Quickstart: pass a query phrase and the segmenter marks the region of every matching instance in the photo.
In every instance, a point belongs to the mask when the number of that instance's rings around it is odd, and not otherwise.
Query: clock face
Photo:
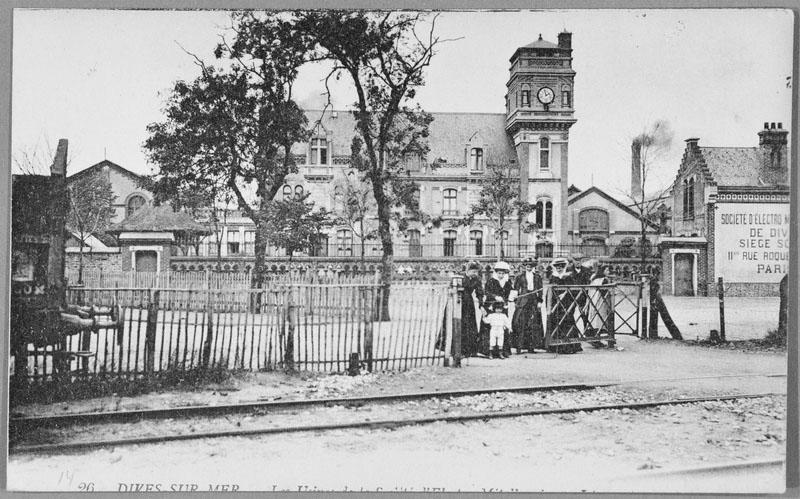
[[[554,94],[553,90],[548,87],[543,87],[538,90],[537,97],[540,102],[544,104],[549,104],[553,102],[554,98]]]

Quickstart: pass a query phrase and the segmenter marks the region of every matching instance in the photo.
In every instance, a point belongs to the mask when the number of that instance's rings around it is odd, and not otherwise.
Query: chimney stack
[[[641,200],[642,196],[641,173],[641,142],[638,140],[634,140],[631,147],[632,153],[631,176],[631,195],[634,200]]]
[[[558,34],[558,47],[564,49],[571,49],[571,37],[572,33],[564,31]]]
[[[66,175],[67,162],[68,144],[68,139],[60,139],[58,142],[56,153],[50,169],[51,176],[58,176],[65,177]]]
[[[773,122],[764,122],[764,129],[758,133],[759,139],[759,153],[761,157],[761,168],[760,177],[766,184],[788,184],[788,130],[783,129],[782,122],[777,123]]]

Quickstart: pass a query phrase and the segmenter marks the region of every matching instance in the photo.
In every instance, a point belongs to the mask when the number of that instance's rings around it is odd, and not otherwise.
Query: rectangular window
[[[478,172],[483,171],[484,167],[484,153],[482,148],[472,148],[470,154],[470,162],[471,170]]]
[[[327,140],[322,138],[316,138],[312,139],[311,148],[311,165],[324,165],[328,164],[328,147]]]
[[[457,202],[457,193],[456,189],[445,189],[443,192],[443,206],[442,215],[458,215]]]
[[[549,159],[549,154],[550,150],[549,143],[549,139],[546,137],[541,137],[539,145],[540,161],[540,166],[539,164],[541,170],[546,170],[550,168]]]
[[[445,231],[443,242],[443,256],[455,256],[455,250],[456,232],[448,230],[449,231]]]
[[[251,230],[246,230],[244,233],[244,253],[247,255],[254,255],[255,252],[254,249],[255,231]]]
[[[240,234],[238,230],[233,231],[227,231],[227,249],[228,255],[236,255],[240,254]]]

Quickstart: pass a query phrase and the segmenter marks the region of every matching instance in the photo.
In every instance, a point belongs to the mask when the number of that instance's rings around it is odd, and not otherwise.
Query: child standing
[[[504,359],[508,357],[503,350],[504,338],[505,333],[511,330],[511,322],[508,316],[503,312],[504,306],[504,302],[499,298],[492,304],[492,312],[487,315],[483,318],[483,322],[489,325],[490,329],[489,335],[491,351],[490,357]]]

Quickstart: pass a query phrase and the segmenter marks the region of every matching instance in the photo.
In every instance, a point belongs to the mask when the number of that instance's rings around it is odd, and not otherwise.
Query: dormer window
[[[311,144],[311,156],[310,160],[312,165],[328,165],[328,141],[324,138],[313,138]]]
[[[302,198],[304,194],[304,189],[302,185],[298,185],[294,187],[295,198],[298,200],[302,199]]]
[[[470,154],[470,167],[471,171],[483,171],[484,167],[484,152],[482,148],[472,148]]]
[[[530,107],[530,85],[524,83],[521,88],[521,92],[520,97],[521,95],[520,106],[523,107]]]
[[[563,85],[561,90],[562,102],[562,107],[566,107],[567,108],[571,107],[571,96],[570,89],[567,85]]]
[[[540,162],[540,170],[546,170],[550,168],[549,157],[550,148],[549,139],[546,137],[541,137],[539,142]]]
[[[284,201],[288,201],[292,199],[293,195],[292,187],[288,185],[284,185],[282,189],[282,192]]]

